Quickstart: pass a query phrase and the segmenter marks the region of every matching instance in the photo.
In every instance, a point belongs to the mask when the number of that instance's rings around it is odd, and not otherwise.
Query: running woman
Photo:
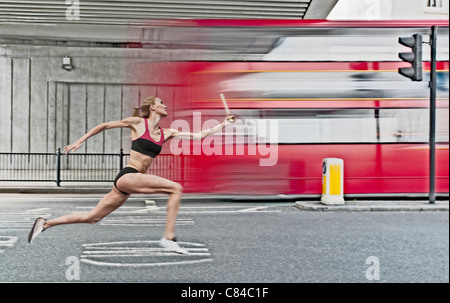
[[[159,127],[160,119],[167,116],[167,107],[162,100],[156,97],[151,97],[144,100],[141,106],[134,109],[133,116],[122,120],[103,123],[93,128],[74,143],[63,148],[65,153],[78,150],[87,139],[105,130],[115,128],[129,128],[131,131],[132,145],[128,164],[120,171],[115,179],[113,189],[101,199],[94,209],[88,212],[74,213],[48,220],[41,217],[37,218],[28,236],[29,243],[42,232],[52,227],[65,224],[82,223],[89,223],[94,224],[118,208],[128,199],[131,194],[150,194],[161,193],[168,194],[167,211],[167,217],[164,235],[160,241],[160,245],[167,250],[179,253],[188,253],[185,249],[181,248],[176,241],[175,232],[175,224],[183,190],[180,184],[158,176],[145,174],[155,158],[161,151],[163,143],[172,138],[198,140],[202,139],[233,123],[236,117],[229,114],[223,122],[209,129],[195,133],[182,132],[172,129],[163,129]]]

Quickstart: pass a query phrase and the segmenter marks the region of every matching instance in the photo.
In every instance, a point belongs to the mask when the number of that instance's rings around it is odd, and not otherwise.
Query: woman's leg
[[[139,173],[134,173],[130,174],[126,174],[117,181],[117,187],[122,191],[130,193],[148,194],[161,193],[165,193],[169,195],[167,206],[167,220],[164,234],[167,239],[172,240],[175,236],[175,225],[177,216],[182,194],[182,187],[180,184],[158,176],[150,175]]]
[[[128,199],[129,195],[125,195],[119,192],[117,189],[113,188],[113,190],[104,196],[99,202],[91,211],[87,212],[83,212],[75,213],[63,216],[46,221],[44,228],[45,229],[59,225],[65,224],[82,223],[89,223],[93,224],[99,221],[107,215],[119,207]]]
[[[169,197],[166,208],[167,208],[167,217],[165,231],[164,236],[165,234],[166,239],[170,240],[175,238],[175,228],[176,220],[180,203],[181,202],[182,190],[181,186],[180,185],[180,189],[170,194],[169,193]]]

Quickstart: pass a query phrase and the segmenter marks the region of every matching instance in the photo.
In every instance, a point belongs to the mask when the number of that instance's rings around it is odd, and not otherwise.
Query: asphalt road
[[[51,217],[91,209],[99,199],[94,196],[60,196],[27,195],[9,197],[4,195],[0,199],[0,282],[117,282],[252,283],[352,282],[361,283],[421,282],[449,282],[449,212],[321,212],[298,210],[293,203],[266,203],[262,202],[242,203],[218,201],[184,201],[178,218],[177,235],[179,244],[191,251],[189,256],[163,252],[157,243],[164,230],[165,210],[163,201],[157,201],[156,206],[146,205],[141,198],[132,199],[112,214],[95,225],[84,224],[61,226],[46,231],[30,244],[26,241],[28,233],[36,216]]]

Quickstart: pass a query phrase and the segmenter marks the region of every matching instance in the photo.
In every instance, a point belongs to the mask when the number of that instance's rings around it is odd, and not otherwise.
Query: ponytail
[[[136,117],[148,118],[148,112],[149,112],[148,110],[146,111],[143,110],[143,114],[141,116],[140,112],[142,109],[142,107],[134,107],[133,110],[133,116]]]
[[[150,105],[155,105],[155,103],[156,97],[149,97],[143,101],[140,107],[134,107],[133,110],[133,115],[134,117],[149,118],[151,110],[150,109]]]

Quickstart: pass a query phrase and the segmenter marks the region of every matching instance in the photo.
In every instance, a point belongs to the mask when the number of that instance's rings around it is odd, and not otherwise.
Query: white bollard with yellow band
[[[336,158],[325,158],[322,162],[322,192],[321,203],[329,205],[341,205],[345,204],[343,196],[343,190],[344,164],[342,159]]]

